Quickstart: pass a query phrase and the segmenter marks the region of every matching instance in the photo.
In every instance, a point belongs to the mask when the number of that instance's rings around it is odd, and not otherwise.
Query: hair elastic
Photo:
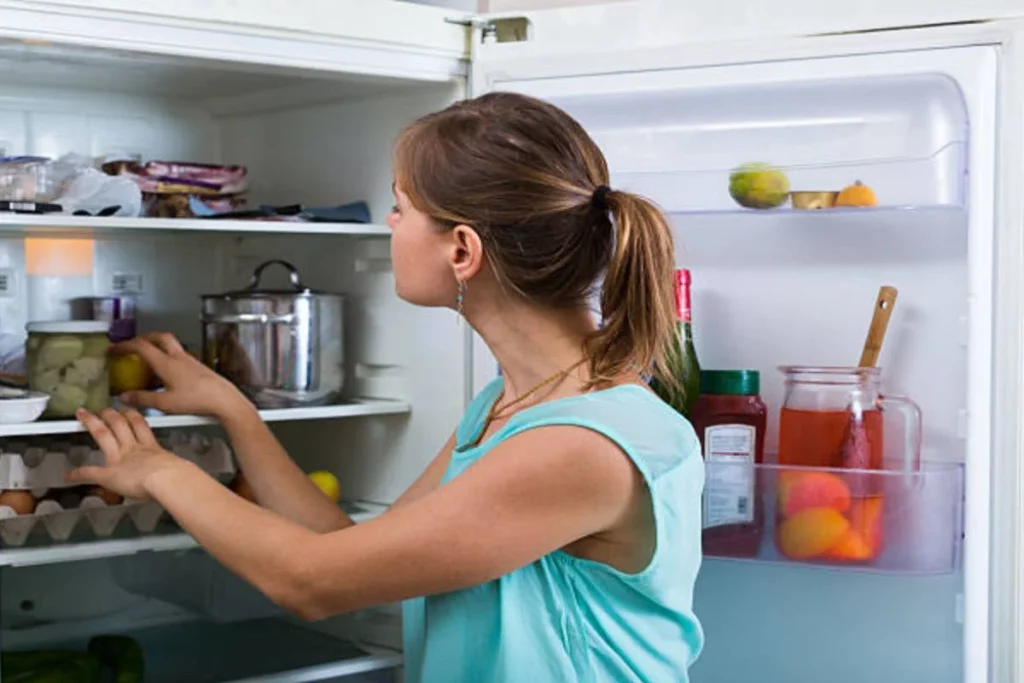
[[[606,185],[600,185],[595,190],[591,198],[591,204],[594,208],[603,212],[607,212],[609,208],[607,200],[608,194],[612,192],[612,189]]]

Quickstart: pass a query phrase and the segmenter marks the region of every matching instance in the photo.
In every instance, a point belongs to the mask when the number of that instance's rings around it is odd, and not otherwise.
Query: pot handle
[[[206,314],[201,317],[201,321],[206,324],[279,324],[293,324],[297,318],[294,314],[274,315],[262,313],[235,313],[233,314]]]
[[[285,268],[289,271],[289,278],[290,282],[297,291],[303,291],[308,289],[301,281],[300,277],[296,268],[289,262],[279,259],[274,259],[263,262],[256,267],[250,280],[249,289],[256,289],[259,285],[263,270],[269,266],[274,265],[279,265]]]

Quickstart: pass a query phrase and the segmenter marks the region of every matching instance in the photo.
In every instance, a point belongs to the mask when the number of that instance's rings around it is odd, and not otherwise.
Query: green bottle
[[[678,379],[680,389],[663,386],[655,377],[651,384],[652,388],[661,398],[678,412],[687,417],[700,392],[700,367],[693,341],[690,287],[691,280],[690,271],[686,269],[677,269],[675,273],[674,286],[678,325],[678,335],[667,359],[672,375]]]

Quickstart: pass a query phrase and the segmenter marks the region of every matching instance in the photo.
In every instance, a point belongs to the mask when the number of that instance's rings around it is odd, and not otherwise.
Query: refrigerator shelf
[[[707,557],[827,567],[834,569],[894,574],[937,575],[955,572],[960,564],[963,535],[964,467],[959,463],[925,462],[917,470],[905,471],[893,462],[882,471],[763,465],[754,466],[728,463],[708,463],[706,468],[704,550]],[[753,491],[753,502],[746,493]]]
[[[889,210],[913,207],[932,207],[963,208],[966,203],[966,145],[962,142],[949,142],[930,155],[923,157],[868,158],[808,164],[776,165],[789,179],[791,191],[837,192],[859,180],[875,192],[879,207]],[[612,184],[615,188],[636,192],[652,199],[666,212],[684,214],[714,212],[759,215],[770,215],[786,211],[817,216],[834,211],[863,211],[865,208],[806,210],[792,209],[788,197],[781,207],[770,209],[744,208],[730,196],[730,174],[745,161],[738,156],[735,163],[726,167],[707,169],[674,169],[612,172]]]
[[[354,644],[280,619],[269,619],[233,625],[219,625],[195,621],[121,632],[138,640],[143,650],[146,683],[304,683],[318,681],[337,681],[352,677],[351,681],[391,680],[360,676],[374,672],[389,672],[401,666],[403,660],[400,653],[383,648]],[[85,649],[87,639],[41,644],[47,649]]]
[[[260,415],[265,422],[316,420],[388,415],[410,413],[410,404],[400,401],[369,399],[357,399],[347,403],[322,406],[261,410]],[[0,425],[0,437],[23,436],[55,434],[66,434],[84,432],[84,428],[76,420],[55,420],[15,424]],[[217,424],[215,420],[205,417],[189,415],[167,415],[159,414],[146,417],[152,429],[176,428]]]
[[[151,554],[113,562],[112,573],[115,581],[123,590],[174,605],[209,620],[220,623],[240,622],[285,615],[284,611],[263,594],[230,571],[205,552]],[[344,509],[355,521],[366,521],[383,513],[388,507],[364,502],[344,503]]]
[[[185,219],[138,217],[108,217],[72,216],[60,214],[42,215],[0,212],[0,233],[29,233],[35,236],[70,234],[114,234],[131,235],[186,232],[194,234],[285,235],[327,235],[369,237],[390,237],[391,231],[385,224],[271,221],[224,219]]]
[[[31,535],[24,546],[0,548],[0,567],[18,567],[47,565],[126,556],[142,553],[159,553],[168,551],[185,550],[199,547],[196,541],[164,516],[149,533],[139,534],[133,526],[122,521],[109,538],[97,538],[83,525],[79,525],[65,542],[54,542],[48,536],[39,534]],[[357,522],[367,521],[383,513],[388,506],[359,501],[355,502],[343,502],[344,510]]]

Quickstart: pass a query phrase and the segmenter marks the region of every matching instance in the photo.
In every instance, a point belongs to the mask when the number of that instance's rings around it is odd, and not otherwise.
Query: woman
[[[171,335],[156,335],[129,343],[165,381],[166,392],[124,396],[129,405],[216,416],[226,429],[259,506],[242,500],[195,467],[160,449],[144,419],[135,411],[79,415],[108,458],[106,467],[79,469],[72,480],[96,483],[131,497],[156,499],[218,560],[292,612],[312,620],[403,598],[407,681],[439,682],[684,681],[704,639],[690,604],[700,553],[699,506],[703,474],[698,442],[689,424],[647,390],[642,373],[663,373],[674,330],[673,243],[666,220],[650,202],[609,187],[607,166],[599,149],[574,119],[551,105],[518,95],[494,94],[461,103],[416,121],[396,144],[392,253],[398,295],[414,305],[454,307],[485,340],[502,367],[503,377],[482,391],[433,462],[384,516],[357,525],[313,487],[237,389],[189,356]],[[598,329],[587,304],[603,275],[602,325]]]

